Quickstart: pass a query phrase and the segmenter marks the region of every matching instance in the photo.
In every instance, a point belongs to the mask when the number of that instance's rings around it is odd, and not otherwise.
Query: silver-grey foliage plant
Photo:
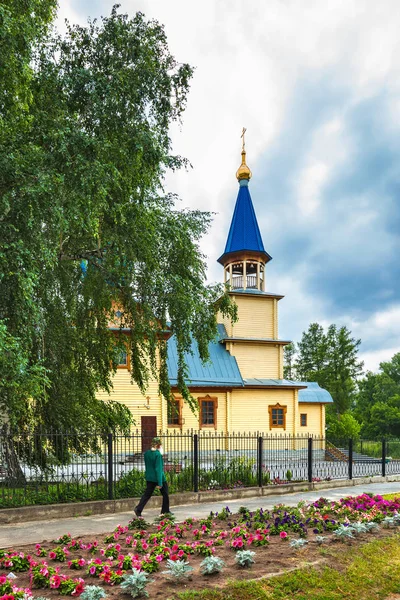
[[[215,556],[209,556],[204,559],[200,565],[201,571],[203,575],[209,575],[217,573],[221,571],[225,565],[224,561],[220,558]]]
[[[239,565],[240,566],[246,568],[250,567],[255,562],[253,557],[257,554],[253,551],[249,550],[241,550],[236,553],[235,560]]]
[[[306,545],[307,543],[308,545],[308,541],[302,538],[298,539],[295,539],[290,541],[290,546],[294,548],[295,549],[300,549]]]
[[[193,567],[189,565],[188,561],[182,560],[178,560],[174,561],[168,558],[166,562],[168,568],[161,573],[168,575],[172,577],[178,581],[181,581],[188,578],[191,574],[193,570]]]
[[[150,581],[148,579],[148,575],[144,572],[134,568],[133,567],[131,576],[127,574],[123,575],[123,580],[120,586],[124,593],[128,593],[134,598],[138,598],[142,596],[148,597],[148,593],[145,588]]]
[[[80,600],[100,600],[104,598],[107,596],[103,588],[99,586],[93,585],[87,585],[84,590],[80,596]]]
[[[341,525],[334,531],[334,535],[339,539],[353,539],[354,537],[353,532],[354,534],[354,530],[351,526],[347,526]]]

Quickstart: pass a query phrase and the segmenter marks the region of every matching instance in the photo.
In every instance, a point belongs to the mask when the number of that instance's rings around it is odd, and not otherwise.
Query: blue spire
[[[239,190],[232,220],[224,252],[218,260],[222,265],[227,254],[235,253],[243,251],[249,251],[256,252],[264,256],[267,262],[273,258],[265,251],[258,224],[248,186],[248,178],[239,180]]]

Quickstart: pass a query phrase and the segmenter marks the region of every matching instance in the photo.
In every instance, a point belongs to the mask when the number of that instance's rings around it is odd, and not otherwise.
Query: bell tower
[[[224,252],[217,261],[224,266],[224,283],[230,286],[231,291],[257,290],[261,292],[265,291],[265,264],[273,258],[265,251],[249,190],[249,181],[252,174],[246,163],[245,136],[246,128],[242,130],[242,162],[236,174],[239,184],[239,189],[233,216]]]

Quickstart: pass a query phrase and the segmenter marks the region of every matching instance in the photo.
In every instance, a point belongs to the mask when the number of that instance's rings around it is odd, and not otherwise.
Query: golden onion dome
[[[243,148],[241,153],[242,157],[242,162],[239,168],[236,173],[236,176],[239,181],[243,179],[250,179],[252,175],[251,171],[247,165],[246,162],[246,152],[244,148]]]

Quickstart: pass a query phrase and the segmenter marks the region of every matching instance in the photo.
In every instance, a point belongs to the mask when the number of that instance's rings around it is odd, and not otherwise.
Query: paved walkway
[[[17,547],[24,544],[29,544],[52,540],[68,532],[74,537],[92,535],[95,539],[99,534],[112,532],[118,524],[127,524],[132,517],[132,512],[117,513],[117,514],[58,519],[46,521],[37,521],[0,526],[0,548],[11,547]],[[357,495],[365,492],[376,494],[400,493],[400,482],[365,484],[353,486],[265,497],[256,497],[231,500],[225,504],[223,501],[176,506],[172,508],[178,522],[190,517],[201,518],[207,516],[211,511],[215,512],[228,505],[233,513],[241,506],[247,506],[251,511],[261,507],[265,509],[271,508],[276,504],[296,505],[300,500],[311,501],[323,497],[335,500],[348,495]],[[147,520],[151,520],[158,515],[159,509],[145,509],[143,515]]]

